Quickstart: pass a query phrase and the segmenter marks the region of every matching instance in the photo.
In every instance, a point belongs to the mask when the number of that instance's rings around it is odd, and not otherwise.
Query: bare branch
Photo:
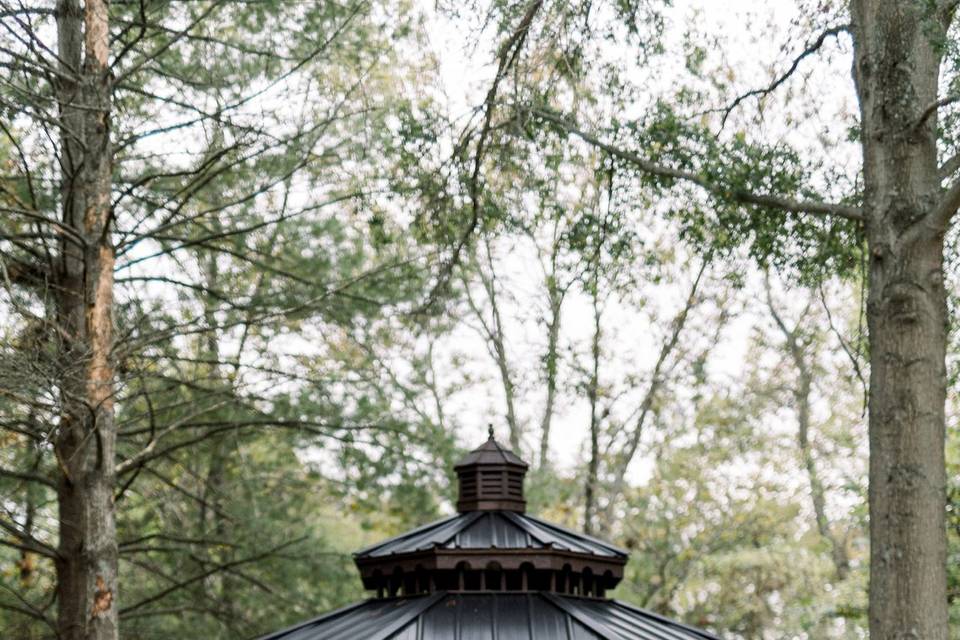
[[[36,473],[22,472],[10,469],[0,468],[0,477],[4,477],[16,479],[26,482],[30,482],[42,484],[54,489],[56,489],[56,483],[47,477]]]
[[[34,211],[18,207],[14,208],[5,206],[0,206],[0,212],[4,212],[23,217],[35,221],[52,226],[61,232],[72,241],[81,246],[85,246],[86,242],[83,236],[74,229],[56,220],[43,215]]]
[[[868,406],[869,388],[868,382],[863,372],[860,360],[863,354],[861,352],[859,347],[852,347],[849,342],[841,333],[835,324],[821,283],[819,287],[820,299],[826,315],[829,328],[836,338],[850,361],[856,375],[861,385],[863,393],[863,414],[865,415]],[[862,340],[862,335],[857,337]]]
[[[843,24],[825,30],[794,59],[787,71],[775,78],[769,85],[764,88],[752,90],[739,96],[729,105],[725,108],[721,123],[721,129],[730,115],[741,103],[750,98],[765,96],[775,91],[794,74],[803,60],[821,49],[827,39],[849,31],[851,25]]]
[[[955,103],[960,100],[960,95],[954,95],[942,98],[930,104],[922,111],[920,115],[911,127],[913,131],[919,130],[926,122],[933,115],[942,107]]]
[[[2,529],[14,537],[14,540],[0,540],[3,545],[14,547],[32,552],[53,559],[58,559],[59,555],[56,549],[40,541],[25,531],[17,524],[0,516],[0,529]]]
[[[267,558],[281,550],[302,542],[306,538],[298,538],[283,543],[265,551],[248,557],[217,565],[191,577],[176,583],[165,589],[138,602],[120,610],[120,615],[123,616],[154,602],[158,601],[174,592],[204,579],[221,571],[225,571],[243,565],[258,561]]]
[[[938,171],[941,181],[951,177],[960,169],[960,153],[956,153],[941,164]]]
[[[702,280],[710,264],[710,259],[704,259],[691,285],[684,305],[671,322],[671,332],[662,345],[652,372],[649,384],[642,400],[638,417],[625,448],[617,457],[611,496],[619,496],[625,486],[627,470],[638,449],[647,419],[654,409],[655,402],[668,372],[668,361],[679,343],[690,313],[700,302],[698,295]],[[609,507],[614,503],[611,499]]]

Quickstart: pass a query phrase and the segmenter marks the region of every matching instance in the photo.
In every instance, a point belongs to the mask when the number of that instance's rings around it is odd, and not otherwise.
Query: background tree
[[[457,5],[456,16],[389,3],[115,2],[108,7],[109,77],[73,69],[53,51],[76,45],[75,13],[4,3],[0,52],[0,204],[9,220],[0,241],[3,328],[0,343],[0,635],[44,639],[80,623],[57,614],[60,590],[89,595],[83,615],[109,604],[90,631],[133,637],[251,637],[361,597],[348,551],[452,510],[451,462],[484,435],[491,412],[498,435],[536,465],[527,483],[530,510],[610,538],[634,553],[618,596],[736,638],[865,638],[867,560],[865,367],[865,296],[870,264],[861,222],[818,215],[864,216],[859,125],[850,84],[846,8],[824,3],[755,7],[745,29],[735,5],[722,13],[647,3]],[[94,266],[114,255],[109,367],[116,454],[110,493],[117,535],[102,548],[108,565],[115,546],[120,593],[106,579],[73,590],[59,551],[58,486],[65,479],[57,452],[67,406],[86,410],[91,354],[56,314],[78,292],[57,279],[67,256]],[[82,240],[84,207],[60,192],[86,181],[88,149],[66,120],[91,121],[86,95],[103,95],[97,80],[109,83],[108,233]],[[450,27],[474,37],[479,107],[463,115],[436,39]],[[91,436],[75,443],[97,482],[111,482],[92,420],[105,403],[81,415]],[[949,170],[955,121],[948,95],[935,106],[943,172]],[[956,491],[947,483],[948,553],[956,552]],[[947,561],[950,616],[960,615],[953,564]],[[953,77],[951,37],[943,41],[944,83]],[[947,463],[956,466],[955,434],[949,433]],[[476,62],[490,41],[489,69]]]
[[[3,94],[6,167],[0,204],[12,222],[2,232],[6,314],[11,320],[3,361],[10,444],[25,448],[5,477],[38,485],[2,521],[9,545],[51,561],[56,578],[12,593],[8,608],[53,627],[60,638],[116,638],[120,615],[133,620],[176,615],[179,596],[215,579],[217,585],[194,603],[222,623],[238,611],[236,584],[269,586],[240,569],[252,561],[289,550],[289,543],[269,545],[247,535],[226,510],[229,478],[247,478],[234,468],[228,452],[268,446],[245,440],[252,429],[278,429],[342,441],[348,447],[387,446],[361,433],[401,431],[403,425],[370,425],[364,412],[335,403],[343,389],[327,382],[327,411],[303,413],[292,403],[290,385],[304,377],[304,361],[276,349],[280,336],[301,335],[306,318],[318,326],[348,327],[370,311],[408,299],[411,288],[393,287],[393,299],[371,298],[363,290],[406,281],[417,258],[385,243],[373,248],[361,243],[371,219],[353,215],[357,203],[378,198],[374,177],[384,157],[368,153],[383,141],[386,106],[400,99],[400,74],[379,74],[381,66],[402,67],[395,41],[413,35],[391,6],[333,2],[308,7],[286,3],[172,2],[108,3],[61,1],[54,10],[3,4]],[[160,485],[197,503],[167,515],[149,500],[163,495]],[[126,599],[116,590],[121,569],[141,578]],[[158,553],[173,557],[174,565],[156,565]],[[133,503],[118,522],[116,506]],[[196,455],[187,466],[178,461],[184,454]],[[136,482],[147,479],[148,487],[139,495]]]
[[[508,103],[485,104],[486,121],[513,122],[519,131],[546,126],[608,154],[620,168],[667,198],[682,193],[683,205],[673,208],[694,244],[711,250],[743,243],[760,262],[797,267],[808,275],[848,272],[862,247],[866,251],[870,348],[871,518],[871,627],[873,635],[884,638],[911,635],[941,639],[947,638],[944,421],[948,316],[943,271],[945,241],[960,200],[960,187],[953,178],[951,127],[938,127],[938,114],[952,103],[951,27],[957,3],[855,1],[842,8],[826,4],[809,22],[810,33],[784,72],[777,71],[769,84],[744,92],[701,75],[710,52],[692,45],[695,55],[686,59],[691,83],[677,82],[653,99],[638,92],[643,83],[656,84],[649,71],[623,60],[626,72],[617,73],[617,53],[603,47],[601,35],[641,51],[660,55],[665,49],[656,32],[657,7],[647,3],[613,3],[586,9],[536,0],[520,7],[496,5],[497,22],[527,47],[510,55],[518,85]],[[800,64],[842,33],[848,35],[853,49],[854,88],[860,114],[853,133],[863,162],[845,182],[829,181],[832,169],[819,170],[788,145],[723,130],[730,116],[753,98],[766,99],[790,81]],[[718,106],[698,122],[695,118],[704,99]],[[479,137],[475,155],[485,151]],[[542,74],[544,64],[556,72]],[[640,71],[640,83],[629,73]],[[597,98],[583,100],[586,91]]]

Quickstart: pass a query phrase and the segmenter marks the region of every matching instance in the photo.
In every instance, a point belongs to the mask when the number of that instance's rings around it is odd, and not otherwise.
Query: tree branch
[[[914,131],[919,130],[931,116],[935,114],[940,108],[954,103],[960,100],[960,95],[952,95],[939,99],[927,106],[914,123],[911,128]]]
[[[298,538],[283,543],[256,555],[225,563],[219,564],[198,574],[174,584],[167,588],[138,602],[120,610],[120,615],[124,616],[142,607],[157,601],[178,590],[191,585],[221,571],[226,571],[239,566],[264,559],[283,549],[302,542],[305,538]]]
[[[647,418],[654,410],[654,403],[661,387],[666,382],[667,362],[679,343],[690,313],[701,301],[698,296],[702,280],[712,260],[707,258],[702,263],[690,287],[684,305],[673,319],[669,336],[664,341],[650,377],[650,381],[640,406],[639,416],[631,433],[627,444],[615,461],[615,468],[612,472],[614,477],[610,493],[611,500],[608,504],[608,510],[613,507],[614,499],[619,496],[625,488],[627,471],[636,454],[644,429]]]
[[[945,233],[949,225],[952,218],[960,207],[960,179],[956,179],[944,193],[940,201],[935,208],[917,223],[913,228],[916,229],[921,227],[932,230],[936,233]]]
[[[860,208],[845,205],[809,200],[800,200],[773,195],[755,193],[740,189],[729,189],[722,185],[714,184],[701,174],[674,168],[647,160],[636,153],[603,141],[554,113],[540,109],[535,109],[530,112],[538,117],[559,127],[568,133],[601,150],[619,159],[627,162],[644,172],[661,177],[677,179],[697,185],[712,195],[719,198],[729,198],[738,203],[755,205],[777,209],[786,213],[805,214],[826,217],[837,217],[860,222],[866,219]]]
[[[743,102],[752,97],[765,96],[775,91],[794,74],[803,60],[819,50],[824,44],[827,38],[837,36],[842,33],[849,31],[850,25],[844,24],[829,28],[824,31],[793,60],[788,70],[773,80],[767,87],[753,90],[739,96],[729,105],[724,109],[724,113],[721,122],[722,129],[731,113]]]
[[[45,557],[53,559],[58,559],[59,555],[56,549],[40,541],[25,531],[18,525],[0,517],[0,528],[6,531],[14,537],[15,541],[0,539],[0,544],[36,553]]]
[[[465,228],[457,241],[449,258],[442,263],[437,282],[427,297],[425,308],[430,306],[438,296],[437,294],[447,286],[451,275],[472,235],[478,226],[481,218],[481,174],[486,145],[490,135],[493,130],[493,116],[497,101],[500,85],[522,50],[534,18],[542,6],[544,0],[532,0],[528,5],[518,25],[500,47],[498,53],[498,68],[483,103],[483,123],[477,139],[468,186],[470,205],[470,217]],[[460,148],[466,145],[467,139],[461,143]]]
[[[941,181],[949,178],[960,169],[960,151],[943,162],[938,171]]]
[[[26,472],[21,472],[9,469],[0,468],[0,477],[6,477],[21,480],[21,481],[39,483],[45,485],[56,490],[56,483],[49,478],[45,476],[38,474]]]

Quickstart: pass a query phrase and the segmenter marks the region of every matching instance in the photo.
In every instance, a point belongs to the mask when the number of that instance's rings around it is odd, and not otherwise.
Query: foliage
[[[799,216],[741,199],[745,191],[806,200],[827,192],[843,204],[860,204],[858,177],[820,167],[796,140],[762,136],[764,105],[723,125],[702,105],[740,84],[713,57],[710,38],[691,27],[682,39],[675,92],[646,94],[645,62],[670,56],[671,3],[615,1],[594,6],[549,2],[511,69],[500,99],[462,119],[443,100],[426,26],[410,3],[124,2],[111,4],[117,76],[114,203],[117,273],[119,475],[116,499],[121,554],[121,620],[125,638],[249,638],[363,597],[349,552],[450,512],[455,494],[451,466],[492,420],[501,431],[508,388],[515,396],[519,451],[533,463],[526,490],[531,512],[572,527],[593,526],[633,553],[618,597],[738,638],[865,638],[866,524],[862,398],[862,245],[858,222]],[[3,291],[0,336],[0,630],[6,638],[49,638],[57,580],[49,550],[57,540],[55,431],[61,414],[55,374],[72,365],[58,360],[42,261],[57,252],[55,226],[31,215],[58,216],[55,80],[5,37],[0,59],[12,75],[0,85],[0,206],[10,214],[0,239]],[[830,527],[849,555],[849,573],[842,575],[811,506],[810,470],[796,441],[796,370],[761,298],[761,273],[752,264],[785,275],[785,300],[816,378],[810,441],[826,496]],[[526,5],[498,1],[440,6],[475,37],[508,38]],[[960,626],[960,445],[954,423],[949,424],[951,613]],[[604,141],[697,180],[645,173],[625,157],[577,141],[569,123],[603,122]],[[38,12],[36,33],[42,42],[52,26],[48,12]],[[838,17],[836,8],[821,2],[815,23]],[[729,341],[730,327],[749,337],[741,353]],[[495,125],[479,143],[487,111]],[[498,315],[495,332],[477,325]]]

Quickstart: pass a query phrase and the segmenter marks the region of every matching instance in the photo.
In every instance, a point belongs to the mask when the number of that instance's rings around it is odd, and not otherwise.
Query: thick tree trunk
[[[871,637],[886,640],[914,639],[947,640],[946,541],[945,529],[946,483],[944,452],[946,380],[945,361],[946,331],[946,298],[942,282],[940,242],[930,239],[901,249],[896,257],[887,251],[875,258],[871,271],[868,310],[871,355],[870,432],[870,488],[871,556],[870,617]]]
[[[860,99],[863,142],[866,226],[870,254],[868,316],[871,370],[869,411],[871,559],[870,628],[873,640],[948,640],[947,618],[944,441],[945,427],[947,310],[943,274],[943,230],[930,215],[942,198],[937,163],[935,107],[941,51],[938,40],[943,37],[950,16],[937,13],[936,4],[909,0],[854,0],[852,10],[855,51],[854,74]]]
[[[113,332],[113,273],[115,256],[110,232],[111,154],[109,135],[111,81],[108,60],[108,9],[104,0],[86,0],[82,10],[78,0],[60,0],[57,7],[58,43],[63,75],[58,88],[61,116],[62,218],[61,253],[56,292],[57,320],[61,330],[61,395],[63,410],[55,446],[61,473],[58,481],[59,537],[57,569],[58,632],[60,640],[114,640],[118,638],[117,591],[117,547],[114,504],[115,470],[114,375],[112,360]]]

